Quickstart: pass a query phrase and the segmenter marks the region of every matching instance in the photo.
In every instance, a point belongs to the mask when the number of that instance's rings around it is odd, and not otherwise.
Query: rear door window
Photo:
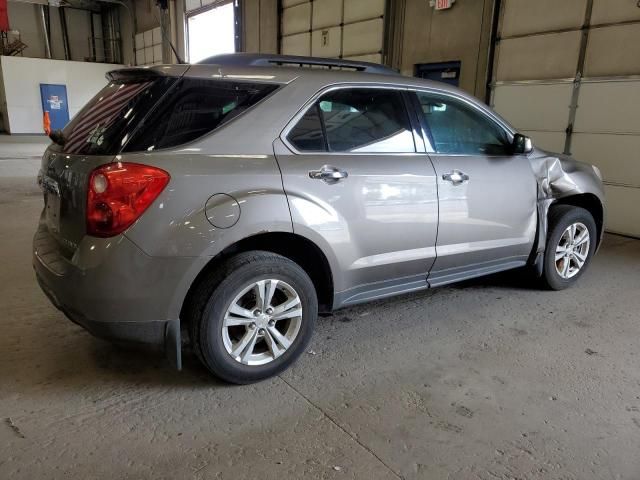
[[[413,134],[409,118],[401,91],[389,89],[361,88],[345,88],[326,93],[312,106],[288,134],[287,140],[299,151],[324,151],[350,153],[407,153],[416,151]]]
[[[171,90],[165,99],[146,117],[123,151],[149,151],[176,146],[192,141],[221,126],[253,106],[276,89],[278,85],[261,83],[251,83],[191,78],[182,78]]]
[[[410,122],[401,93],[397,91],[382,89],[353,89],[335,90],[321,97],[319,104],[326,130],[328,148],[334,152],[398,153],[416,151]]]
[[[326,143],[321,121],[319,106],[317,103],[310,108],[290,132],[288,136],[288,140],[297,150],[309,152],[326,151]]]

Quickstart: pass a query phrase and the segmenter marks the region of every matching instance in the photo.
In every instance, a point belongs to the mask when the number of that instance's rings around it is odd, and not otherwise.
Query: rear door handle
[[[442,175],[443,180],[451,182],[454,185],[459,185],[469,180],[469,176],[463,172],[458,170],[454,170],[448,173]]]
[[[322,180],[329,184],[332,184],[337,182],[348,177],[348,172],[345,171],[333,166],[329,165],[325,165],[318,170],[313,170],[309,171],[309,177],[312,179]]]

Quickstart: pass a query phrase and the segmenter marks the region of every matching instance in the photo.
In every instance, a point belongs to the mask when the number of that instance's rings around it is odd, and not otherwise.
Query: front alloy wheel
[[[588,228],[582,222],[576,222],[567,227],[561,236],[555,251],[555,261],[557,273],[564,279],[569,279],[576,275],[584,265],[589,254],[590,246],[590,237]]]
[[[549,211],[548,224],[548,233],[544,260],[542,280],[547,287],[554,290],[558,290],[566,288],[575,282],[585,271],[595,251],[597,234],[597,230],[594,219],[590,212],[580,207],[569,205],[553,205]]]

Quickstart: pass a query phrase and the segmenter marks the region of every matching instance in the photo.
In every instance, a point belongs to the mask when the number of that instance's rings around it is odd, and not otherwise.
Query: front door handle
[[[466,174],[458,170],[454,170],[449,173],[442,175],[443,180],[451,182],[454,185],[459,185],[469,180],[469,176]]]
[[[330,165],[324,165],[321,169],[317,170],[313,170],[309,171],[309,177],[312,179],[316,179],[325,181],[327,183],[332,184],[337,182],[348,177],[348,172],[345,171]]]

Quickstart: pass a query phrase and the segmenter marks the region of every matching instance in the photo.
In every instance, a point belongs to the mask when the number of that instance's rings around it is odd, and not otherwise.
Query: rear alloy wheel
[[[305,271],[298,265],[285,257],[268,252],[252,251],[239,254],[227,260],[215,270],[214,274],[203,283],[194,294],[192,307],[188,313],[194,351],[207,368],[217,376],[231,383],[245,384],[255,382],[281,373],[293,363],[305,349],[311,338],[317,316],[317,298],[313,283]]]
[[[592,215],[586,210],[582,208],[568,205],[559,205],[552,207],[549,216],[549,229],[546,247],[544,263],[543,280],[546,286],[554,290],[564,289],[571,285],[582,275],[595,251],[597,230]]]
[[[285,353],[296,340],[302,323],[303,311],[301,300],[295,289],[284,281],[273,278],[254,282],[244,288],[231,302],[225,314],[222,326],[222,337],[226,352],[239,363],[247,365],[263,365],[273,361]]]

